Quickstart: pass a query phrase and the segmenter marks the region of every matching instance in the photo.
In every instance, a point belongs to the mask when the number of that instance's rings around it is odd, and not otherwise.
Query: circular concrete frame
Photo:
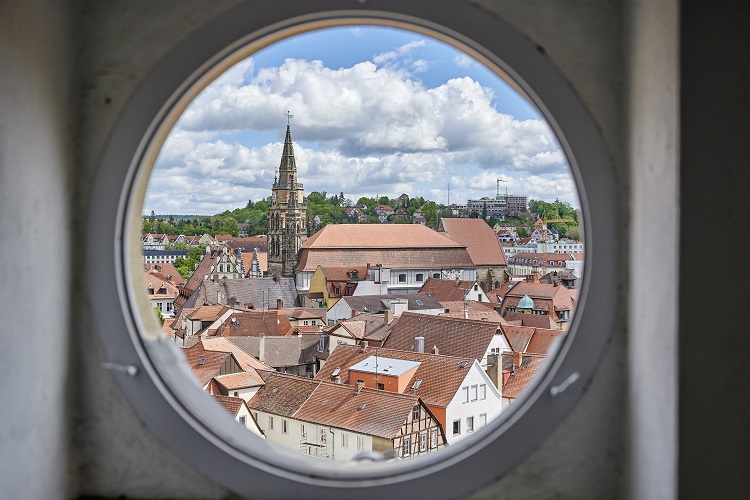
[[[95,323],[109,366],[143,423],[180,458],[236,494],[264,498],[352,498],[413,497],[454,498],[480,488],[518,464],[547,437],[583,394],[614,330],[617,311],[620,232],[614,171],[597,127],[569,85],[539,48],[494,14],[465,2],[420,0],[404,1],[322,0],[307,2],[279,0],[243,4],[208,22],[183,40],[154,68],[131,97],[114,126],[100,163],[89,204],[86,259],[98,273],[87,273],[87,286]],[[296,33],[327,27],[354,24],[388,25],[421,32],[456,46],[507,77],[537,106],[554,130],[571,166],[580,193],[586,238],[586,261],[580,300],[568,334],[535,383],[514,406],[480,432],[434,455],[399,462],[345,465],[313,460],[238,430],[237,424],[198,387],[175,346],[157,333],[144,294],[136,288],[141,283],[140,212],[151,168],[168,131],[197,92],[234,63],[261,48]]]

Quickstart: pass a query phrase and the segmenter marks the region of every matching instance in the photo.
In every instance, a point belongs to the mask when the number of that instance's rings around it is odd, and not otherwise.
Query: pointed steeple
[[[290,127],[291,126],[287,125],[285,140],[279,171],[296,171],[296,164],[294,154],[293,145],[291,137]]]

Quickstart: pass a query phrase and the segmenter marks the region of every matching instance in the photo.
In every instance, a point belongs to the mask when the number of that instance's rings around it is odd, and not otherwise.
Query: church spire
[[[293,116],[287,111],[288,124],[287,124],[285,140],[279,169],[281,177],[281,171],[296,171],[296,166],[289,122]]]

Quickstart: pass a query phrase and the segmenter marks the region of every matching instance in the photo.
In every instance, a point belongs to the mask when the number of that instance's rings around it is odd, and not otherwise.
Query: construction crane
[[[548,232],[547,223],[571,223],[575,224],[574,220],[569,218],[547,219],[546,216],[546,212],[543,212],[542,216],[539,220],[542,222],[542,226],[540,230],[542,237],[542,271],[541,276],[546,275],[547,261],[547,248]]]

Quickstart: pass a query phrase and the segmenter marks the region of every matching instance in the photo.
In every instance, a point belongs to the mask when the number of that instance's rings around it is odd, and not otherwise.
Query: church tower
[[[289,122],[292,116],[287,112],[288,122],[280,166],[272,188],[272,198],[268,214],[268,272],[270,276],[285,277],[292,277],[297,263],[298,254],[302,244],[307,238],[307,207],[302,184],[297,182],[297,172]]]

